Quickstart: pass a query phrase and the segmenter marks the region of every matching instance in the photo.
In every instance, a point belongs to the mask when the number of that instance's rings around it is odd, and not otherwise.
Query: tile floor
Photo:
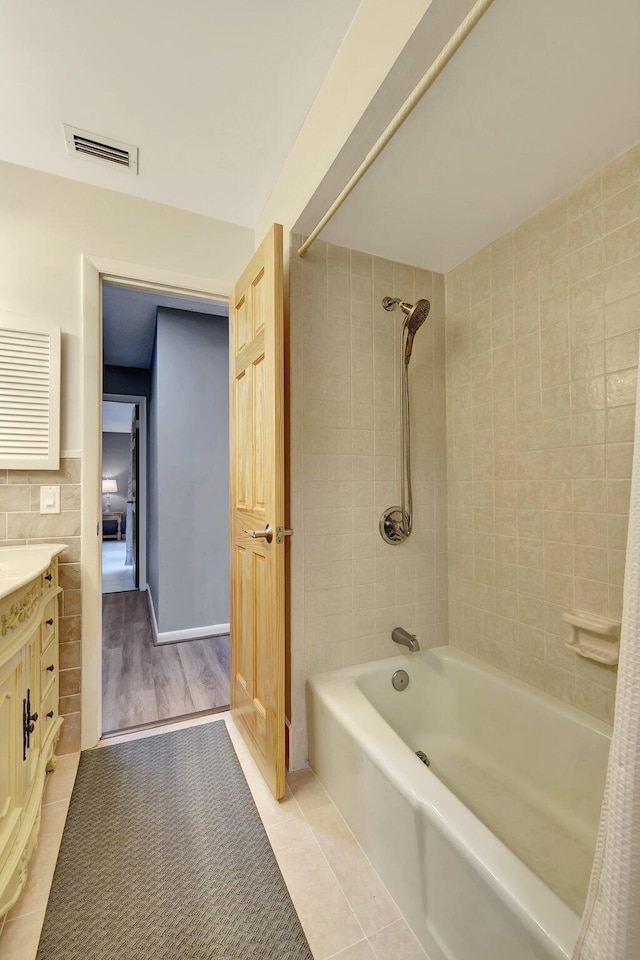
[[[102,593],[108,593],[133,590],[135,586],[133,567],[125,566],[126,548],[126,541],[111,540],[102,542]]]
[[[210,722],[225,722],[316,960],[427,960],[426,956],[350,830],[310,769],[289,773],[286,798],[278,804],[272,797],[228,713],[214,717],[197,718],[169,726],[110,738],[108,744],[154,735],[163,730]],[[45,794],[39,843],[31,863],[27,885],[20,899],[9,915],[0,938],[0,960],[34,960],[79,757],[75,754],[60,758],[57,770],[49,776]]]

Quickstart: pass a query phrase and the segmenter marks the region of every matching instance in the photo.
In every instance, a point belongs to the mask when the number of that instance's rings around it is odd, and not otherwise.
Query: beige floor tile
[[[267,830],[279,864],[304,930],[316,960],[324,960],[363,939],[363,933],[333,873],[319,847],[308,824],[302,820],[291,819]]]
[[[307,812],[327,804],[331,802],[329,797],[311,769],[307,767],[300,770],[289,772],[286,779],[302,811]]]
[[[12,921],[7,921],[0,936],[0,960],[34,960],[38,945],[44,917],[44,909]]]
[[[379,878],[358,842],[332,802],[306,814],[306,818],[320,846],[337,878],[354,913],[367,936],[372,934],[401,918],[399,910]]]
[[[47,778],[43,801],[46,804],[70,798],[77,772],[80,756],[79,752],[74,754],[68,754],[58,758],[55,770],[51,773],[47,774]]]
[[[408,926],[404,920],[400,920],[369,938],[376,960],[428,960],[426,954]]]
[[[69,804],[69,799],[43,805],[37,846],[28,865],[27,882],[19,899],[8,915],[8,921],[46,908]]]
[[[240,751],[238,757],[240,764],[265,827],[286,821],[293,817],[302,818],[302,813],[288,786],[284,799],[279,801],[275,800],[252,757],[247,753]]]
[[[329,960],[376,960],[375,955],[368,941],[364,940],[335,955]]]

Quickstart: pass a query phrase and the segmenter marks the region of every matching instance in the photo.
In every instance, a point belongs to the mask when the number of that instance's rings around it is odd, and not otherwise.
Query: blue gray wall
[[[153,366],[151,370],[150,438],[149,582],[160,633],[229,622],[228,433],[228,319],[159,308]]]
[[[148,432],[147,503],[147,585],[153,601],[156,618],[158,618],[160,608],[159,585],[159,562],[158,521],[159,499],[158,474],[159,466],[158,443],[158,414],[157,391],[158,384],[157,339],[154,347],[151,368],[149,372]]]
[[[149,397],[150,389],[150,371],[146,369],[108,365],[103,367],[103,394],[142,396]]]

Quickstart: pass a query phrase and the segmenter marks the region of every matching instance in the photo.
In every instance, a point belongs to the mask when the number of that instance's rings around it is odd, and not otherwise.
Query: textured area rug
[[[314,960],[224,724],[220,721],[82,753],[36,960],[273,960]]]

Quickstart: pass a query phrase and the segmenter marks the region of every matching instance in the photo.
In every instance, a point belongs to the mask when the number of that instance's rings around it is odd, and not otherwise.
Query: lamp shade
[[[102,478],[102,492],[106,494],[107,493],[117,493],[117,484],[115,479],[106,479]]]

